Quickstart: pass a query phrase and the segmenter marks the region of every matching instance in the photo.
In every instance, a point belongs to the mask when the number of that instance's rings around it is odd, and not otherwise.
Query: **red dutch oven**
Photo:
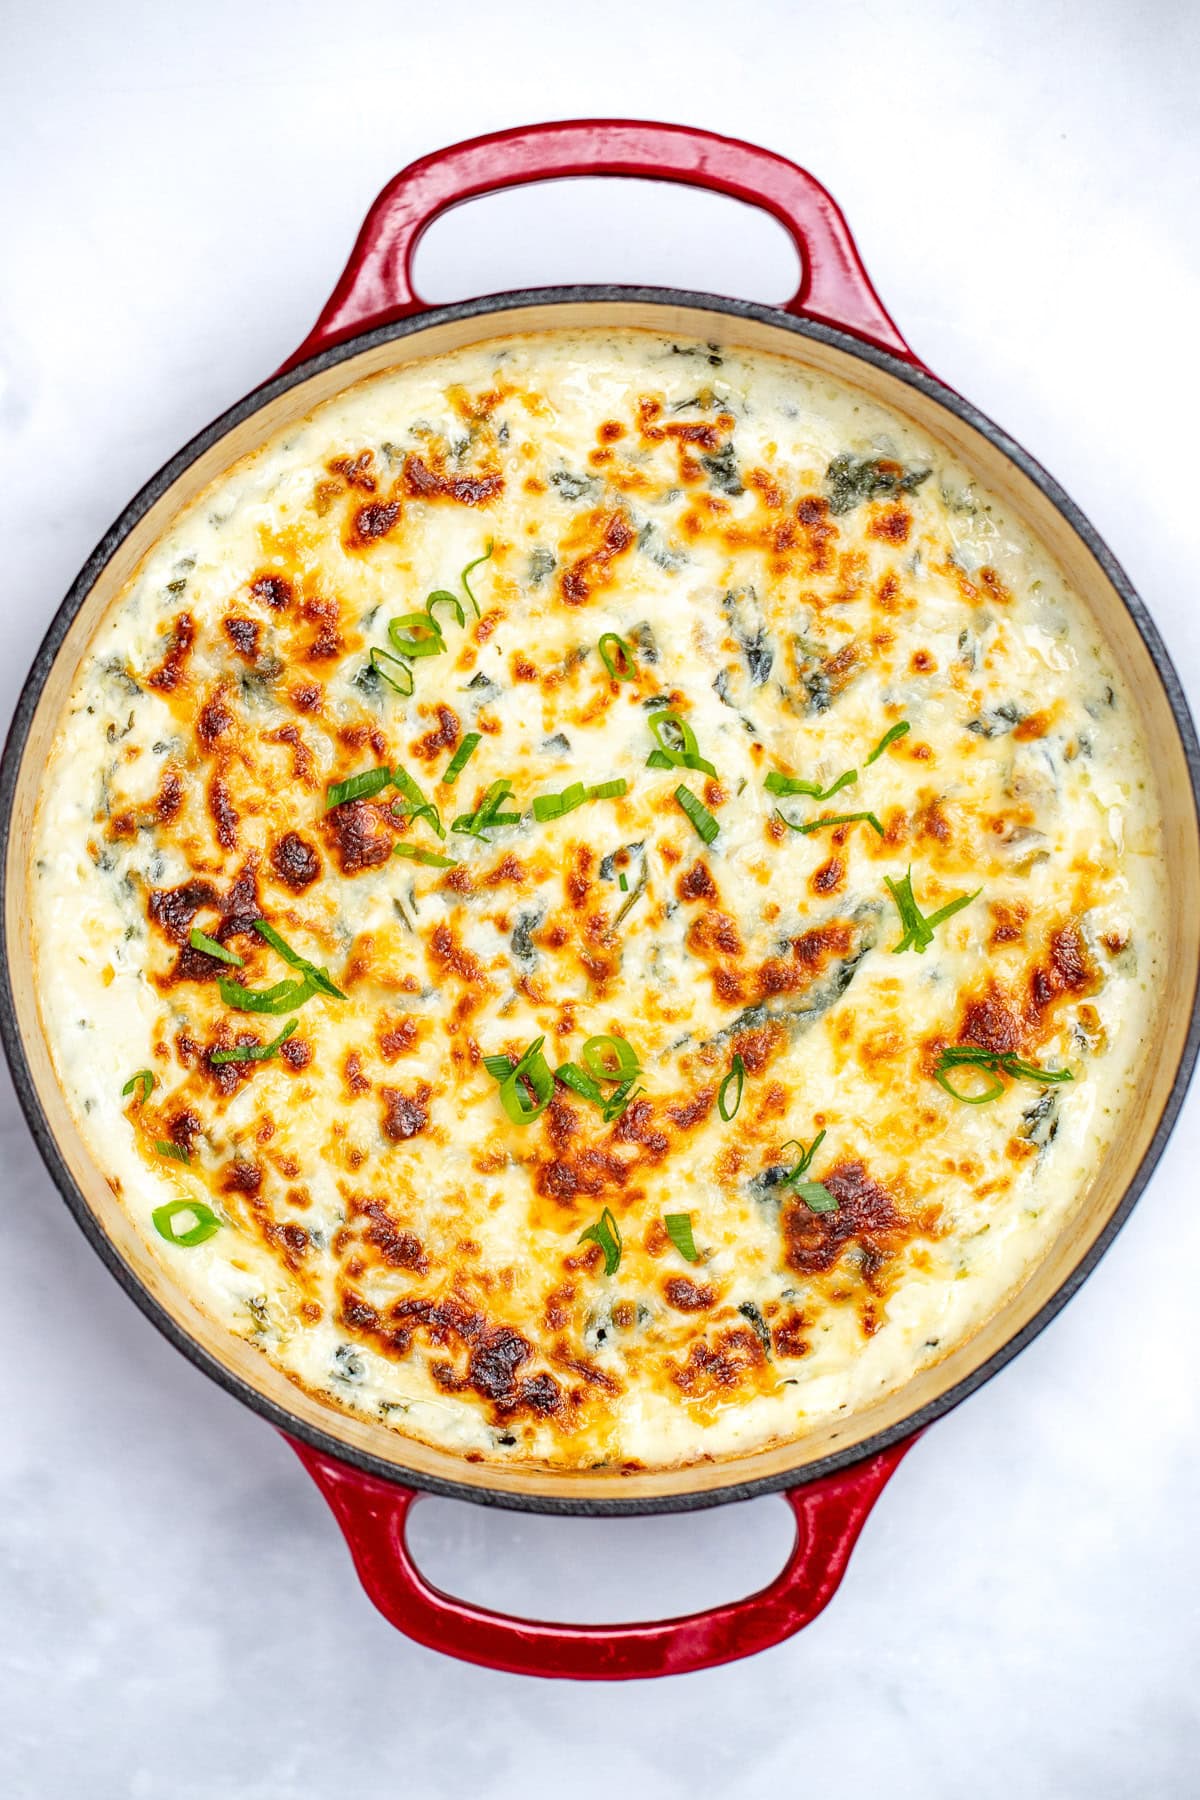
[[[387,186],[371,208],[346,268],[312,332],[276,376],[213,424],[154,477],[98,547],[53,622],[21,697],[0,772],[4,837],[3,978],[0,1023],[22,1105],[53,1177],[94,1246],[142,1309],[194,1363],[282,1430],[332,1507],[370,1598],[396,1628],[430,1648],[501,1671],[585,1679],[644,1677],[704,1669],[777,1644],[811,1621],[834,1595],[871,1506],[918,1433],[1001,1367],[1047,1323],[1097,1263],[1151,1174],[1178,1111],[1197,1054],[1200,887],[1196,737],[1177,678],[1150,618],[1109,551],[1067,496],[1016,443],[933,376],[910,350],[873,289],[838,206],[811,174],[769,151],[687,127],[619,121],[547,124],[480,137],[414,162]],[[1171,978],[1131,1128],[1042,1265],[971,1342],[841,1427],[715,1465],[636,1476],[483,1470],[340,1414],[299,1392],[170,1291],[82,1148],[48,1060],[33,995],[24,875],[37,783],[63,699],[98,616],[175,509],[236,457],[349,382],[396,362],[514,331],[599,323],[640,326],[790,355],[907,412],[977,472],[1050,548],[1097,619],[1135,697],[1162,785]],[[423,1579],[405,1541],[409,1509],[426,1492],[530,1510],[601,1514],[680,1510],[782,1491],[796,1518],[796,1544],[778,1577],[749,1598],[664,1622],[578,1626],[519,1620],[450,1597]],[[502,295],[430,309],[413,288],[413,252],[429,223],[455,204],[511,186],[563,177],[604,175],[670,179],[764,207],[786,228],[802,261],[802,285],[782,309],[667,289],[574,287]]]

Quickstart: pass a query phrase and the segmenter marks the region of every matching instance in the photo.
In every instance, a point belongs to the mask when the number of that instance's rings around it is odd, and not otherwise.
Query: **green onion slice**
[[[265,919],[259,919],[254,922],[254,928],[275,951],[290,965],[303,973],[314,990],[334,998],[343,999],[348,998],[333,982],[326,971],[294,951]]]
[[[285,980],[267,989],[261,990],[248,989],[239,982],[223,978],[218,979],[219,990],[224,1004],[240,1011],[271,1015],[279,1015],[294,1011],[304,1004],[316,991],[305,976],[294,980]]]
[[[266,1060],[273,1056],[280,1047],[298,1028],[299,1021],[293,1018],[275,1038],[264,1044],[236,1046],[226,1050],[213,1051],[209,1059],[213,1065]]]
[[[441,783],[452,787],[481,741],[481,733],[473,732],[467,734],[459,745],[446,769],[441,776]]]
[[[394,648],[402,657],[413,660],[434,656],[445,652],[446,645],[436,621],[425,612],[414,612],[391,619],[388,624],[388,636]]]
[[[172,1244],[184,1247],[193,1247],[204,1242],[221,1229],[222,1222],[211,1208],[199,1201],[174,1200],[152,1211],[152,1222],[159,1235]],[[182,1215],[191,1215],[195,1222],[181,1231],[176,1229],[176,1222]]]
[[[527,1125],[540,1116],[553,1097],[554,1078],[542,1052],[545,1036],[535,1039],[500,1084],[500,1101],[513,1124]]]
[[[598,644],[599,653],[610,678],[619,681],[626,681],[636,678],[636,664],[633,650],[625,639],[613,632],[602,634]]]
[[[565,1062],[556,1069],[555,1078],[584,1098],[599,1107],[603,1107],[606,1103],[605,1094],[596,1080],[573,1062]]]
[[[674,791],[674,798],[706,845],[711,845],[719,834],[719,823],[715,817],[698,797],[693,794],[686,786],[681,784]]]
[[[805,1181],[797,1184],[795,1190],[798,1197],[809,1210],[817,1215],[836,1211],[838,1207],[837,1199],[824,1184],[818,1181]]]
[[[481,617],[479,605],[467,578],[475,568],[487,562],[493,556],[494,544],[493,540],[489,539],[486,544],[484,553],[473,561],[466,565],[461,574],[460,581],[471,603],[477,618]]]
[[[911,727],[909,721],[903,720],[891,727],[865,760],[865,766],[870,766],[884,753],[891,744],[910,731]]]
[[[623,870],[618,873],[618,880],[619,890],[623,893],[628,893],[628,879]]]
[[[140,1090],[133,1106],[138,1107],[145,1103],[156,1084],[156,1078],[151,1070],[143,1069],[134,1074],[121,1090],[122,1096],[128,1096],[134,1093],[135,1088]]]
[[[189,933],[189,943],[191,947],[208,955],[228,965],[240,967],[244,966],[244,958],[236,953],[229,950],[214,939],[208,936],[194,926]]]
[[[329,785],[327,792],[326,811],[347,802],[374,796],[393,782],[392,770],[387,766],[379,766],[353,776],[342,782]]]
[[[573,783],[559,793],[536,796],[532,802],[533,815],[536,821],[544,823],[564,816],[586,802],[592,800],[619,797],[627,791],[628,784],[623,778],[615,778],[590,787],[579,782]]]
[[[826,1129],[822,1128],[817,1134],[812,1143],[807,1149],[799,1140],[788,1140],[782,1147],[783,1153],[794,1147],[800,1154],[796,1166],[782,1179],[782,1185],[793,1185],[801,1180],[807,1173],[826,1134]]]
[[[899,954],[911,948],[922,954],[933,940],[934,929],[977,898],[982,889],[958,897],[928,917],[923,914],[913,895],[910,866],[906,875],[898,881],[886,876],[884,880],[894,899],[904,927],[904,933],[899,943],[893,946],[893,954]]]
[[[700,1260],[694,1241],[691,1213],[685,1212],[663,1215],[663,1222],[669,1237],[676,1248],[688,1262],[694,1263]]]
[[[581,1055],[585,1069],[595,1080],[614,1081],[626,1081],[640,1073],[640,1067],[636,1053],[625,1038],[607,1034],[590,1037],[583,1045]]]
[[[791,829],[803,835],[809,835],[817,831],[858,822],[869,822],[879,836],[884,837],[884,829],[875,813],[871,811],[830,815],[817,819],[798,824],[786,818],[782,811],[777,808],[776,815]]]
[[[398,856],[409,859],[430,867],[447,868],[458,867],[457,860],[406,842],[399,842],[393,846],[393,853]]]
[[[716,777],[717,772],[713,764],[699,755],[696,736],[688,722],[674,710],[663,708],[650,713],[648,723],[657,747],[647,760],[647,767],[684,767]]]
[[[392,813],[397,816],[410,816],[415,820],[425,818],[439,837],[444,839],[445,833],[437,807],[426,798],[416,781],[401,765],[396,765],[391,774],[392,783],[399,789],[401,797],[392,803]]]
[[[725,1122],[730,1122],[736,1115],[740,1106],[743,1092],[745,1076],[745,1065],[741,1054],[735,1054],[729,1071],[720,1084],[717,1101],[719,1114]],[[728,1099],[731,1086],[734,1090],[732,1102]]]
[[[474,813],[459,815],[452,823],[451,828],[454,832],[481,837],[487,830],[520,823],[520,814],[516,812],[504,812],[500,810],[512,791],[512,782],[506,778],[501,778],[490,785],[480,805]]]
[[[643,1087],[635,1085],[636,1077],[630,1077],[612,1092],[601,1106],[601,1113],[604,1123],[612,1124],[621,1118],[633,1100],[645,1091]]]
[[[604,1255],[604,1272],[607,1277],[615,1274],[620,1265],[622,1250],[621,1234],[616,1220],[610,1209],[606,1207],[597,1221],[582,1232],[578,1242],[592,1241],[599,1245]]]
[[[154,1147],[159,1155],[186,1165],[190,1165],[190,1154],[187,1148],[167,1140],[155,1140]]]
[[[379,647],[372,647],[369,658],[369,665],[375,673],[403,697],[411,697],[414,691],[414,681],[411,668],[408,663]],[[398,676],[391,674],[380,665],[385,661],[393,665],[400,672]]]
[[[1059,1084],[1074,1078],[1070,1070],[1048,1070],[1009,1054],[996,1054],[974,1044],[942,1047],[933,1074],[938,1084],[957,1101],[973,1105],[988,1104],[1004,1093],[1004,1083],[1000,1078],[1002,1072],[1010,1077],[1042,1084]],[[975,1070],[982,1076],[990,1078],[983,1091],[967,1094],[949,1080],[949,1072],[958,1068]]]
[[[506,1080],[513,1070],[515,1066],[512,1060],[509,1056],[501,1054],[483,1056],[483,1064],[488,1073],[499,1082]]]
[[[844,772],[824,791],[818,783],[772,771],[767,774],[764,783],[766,791],[780,797],[803,795],[825,802],[843,788],[856,782],[858,778],[857,769]]]
[[[440,630],[436,618],[436,607],[446,605],[452,608],[459,627],[466,627],[466,616],[464,610],[456,595],[449,591],[442,589],[430,593],[425,604],[425,612],[440,635]]]

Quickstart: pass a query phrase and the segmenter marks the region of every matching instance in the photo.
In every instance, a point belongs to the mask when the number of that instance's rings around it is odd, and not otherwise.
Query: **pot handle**
[[[787,1491],[785,1496],[796,1518],[796,1541],[785,1566],[767,1586],[746,1598],[666,1621],[588,1626],[530,1621],[482,1608],[448,1595],[427,1582],[415,1565],[406,1537],[406,1518],[421,1492],[366,1475],[295,1440],[287,1439],[327,1500],[341,1528],[366,1593],[389,1622],[411,1639],[455,1658],[507,1673],[587,1680],[620,1680],[693,1672],[748,1656],[780,1643],[812,1621],[833,1597],[872,1505],[916,1435],[848,1468]]]
[[[533,125],[485,135],[439,150],[410,164],[383,189],[369,211],[344,272],[308,338],[284,366],[284,370],[353,334],[428,309],[413,285],[412,258],[422,234],[441,213],[464,201],[507,188],[560,177],[610,175],[675,181],[728,195],[769,211],[788,231],[803,266],[800,287],[781,310],[847,330],[912,362],[916,360],[875,292],[838,205],[813,175],[783,157],[746,142],[679,125],[620,120],[583,120]]]

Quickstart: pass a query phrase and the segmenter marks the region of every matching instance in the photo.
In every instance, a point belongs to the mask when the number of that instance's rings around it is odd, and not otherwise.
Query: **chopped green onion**
[[[805,1181],[796,1185],[795,1190],[798,1197],[809,1210],[817,1215],[837,1211],[838,1201],[826,1186],[818,1181]]]
[[[544,823],[564,816],[586,802],[588,798],[588,790],[582,782],[575,782],[559,793],[536,796],[533,801],[532,808],[535,821]]]
[[[583,1045],[581,1055],[585,1069],[595,1080],[614,1081],[625,1081],[640,1074],[640,1067],[636,1053],[625,1038],[607,1034],[590,1037]]]
[[[607,1277],[615,1274],[620,1264],[622,1253],[622,1241],[617,1221],[609,1208],[605,1207],[598,1221],[582,1232],[578,1242],[593,1241],[601,1248],[604,1256],[604,1272]]]
[[[185,1165],[190,1164],[190,1155],[188,1149],[173,1142],[165,1140],[155,1140],[154,1148],[159,1155],[179,1162]]]
[[[633,679],[637,673],[633,649],[619,634],[610,632],[602,635],[598,643],[599,654],[611,679],[624,682]]]
[[[189,933],[189,946],[226,964],[239,967],[244,966],[244,958],[236,953],[229,950],[214,939],[208,936],[194,926]]]
[[[642,1087],[635,1086],[636,1075],[625,1081],[611,1093],[601,1106],[601,1112],[604,1123],[611,1124],[620,1119],[632,1101],[645,1091]]]
[[[414,612],[391,619],[388,624],[388,636],[395,650],[403,657],[414,660],[442,654],[446,648],[440,629],[434,619],[424,612]]]
[[[922,955],[933,940],[934,929],[977,898],[983,889],[959,896],[935,913],[927,917],[922,913],[913,893],[910,866],[905,876],[897,882],[886,876],[884,881],[892,894],[905,929],[901,941],[893,947],[893,953],[898,954],[912,947]]]
[[[512,793],[512,782],[506,778],[501,778],[490,785],[480,805],[474,813],[459,815],[452,823],[451,828],[454,832],[482,837],[484,832],[490,829],[520,823],[520,814],[515,812],[503,812],[499,810]]]
[[[446,785],[453,785],[481,741],[481,733],[473,732],[467,734],[455,752],[450,762],[441,777],[441,784]]]
[[[857,771],[852,769],[843,773],[826,789],[822,790],[818,783],[772,771],[765,777],[764,788],[771,794],[782,797],[805,795],[820,801],[826,801],[843,788],[856,782],[858,778]]]
[[[822,1127],[807,1150],[799,1140],[788,1140],[781,1148],[785,1152],[793,1146],[800,1152],[800,1157],[794,1168],[782,1179],[782,1185],[791,1185],[802,1179],[807,1173],[815,1157],[817,1151],[826,1134],[826,1129]]]
[[[903,720],[891,727],[865,760],[865,766],[869,766],[875,762],[893,742],[909,732],[911,728],[909,721]]]
[[[505,1081],[512,1072],[515,1065],[510,1057],[502,1054],[483,1056],[483,1064],[488,1073],[499,1082]]]
[[[527,1125],[540,1116],[553,1097],[554,1080],[542,1051],[545,1036],[535,1039],[500,1084],[500,1101],[513,1124]]]
[[[1048,1070],[1009,1054],[992,1053],[977,1045],[956,1045],[941,1048],[933,1076],[940,1086],[955,1099],[967,1104],[977,1105],[990,1103],[1004,1093],[1004,1083],[1000,1078],[1001,1072],[1013,1078],[1044,1084],[1057,1084],[1074,1079],[1071,1070]],[[959,1068],[976,1069],[980,1074],[991,1078],[986,1089],[978,1094],[964,1094],[947,1078],[950,1071]]]
[[[713,764],[699,755],[697,739],[690,725],[680,714],[670,709],[660,709],[649,714],[648,723],[657,747],[647,760],[646,767],[684,767],[716,777],[717,772]]]
[[[674,798],[706,845],[711,845],[719,834],[719,824],[717,820],[700,799],[691,792],[686,786],[681,784],[674,791]]]
[[[304,1004],[316,991],[305,976],[294,980],[285,980],[267,989],[261,990],[248,989],[239,982],[223,978],[218,979],[218,986],[223,1002],[236,1010],[269,1015],[279,1015],[294,1011]]]
[[[400,790],[401,798],[392,802],[392,813],[397,816],[410,816],[415,820],[425,817],[439,838],[445,838],[445,832],[437,807],[424,796],[423,792],[415,780],[399,763],[391,773],[392,782]]]
[[[265,1044],[244,1045],[212,1052],[209,1059],[213,1065],[266,1060],[273,1056],[280,1047],[298,1028],[299,1021],[293,1018],[276,1037]]]
[[[369,658],[369,665],[375,673],[403,697],[411,697],[414,691],[414,681],[412,671],[408,663],[377,646],[372,648]],[[402,673],[400,678],[395,677],[379,665],[384,661],[392,664]]]
[[[151,1070],[143,1069],[134,1074],[121,1090],[122,1096],[128,1096],[134,1093],[135,1088],[141,1088],[133,1106],[138,1107],[145,1103],[156,1084],[156,1078]]]
[[[799,824],[787,819],[780,809],[776,809],[776,815],[791,829],[803,835],[808,835],[817,831],[858,822],[868,822],[882,838],[885,834],[884,829],[875,813],[871,811],[831,815]]]
[[[333,982],[326,971],[290,948],[276,930],[264,919],[254,920],[254,928],[275,951],[291,966],[301,971],[315,990],[331,997],[342,999],[348,998]]]
[[[624,893],[628,892],[628,880],[626,875],[622,870],[618,874],[618,883],[620,891]]]
[[[601,1107],[605,1104],[605,1095],[598,1082],[573,1062],[564,1062],[555,1071],[555,1078],[590,1102]]]
[[[426,866],[443,868],[458,867],[457,860],[406,842],[399,842],[393,846],[393,854],[415,861]]]
[[[328,785],[326,811],[344,803],[373,796],[392,783],[393,777],[389,766],[380,766],[355,775],[340,783]]]
[[[220,1230],[222,1222],[211,1208],[199,1201],[174,1200],[152,1211],[151,1218],[156,1231],[167,1241],[178,1246],[193,1247],[207,1240]],[[176,1231],[175,1222],[183,1214],[191,1215],[195,1223],[182,1231]]]
[[[571,784],[560,793],[536,796],[533,801],[533,816],[537,822],[546,822],[564,816],[586,802],[592,800],[619,797],[627,791],[628,783],[622,778],[615,778],[590,787],[578,782]]]
[[[717,1103],[720,1116],[726,1122],[732,1121],[739,1109],[742,1097],[745,1077],[745,1065],[741,1054],[736,1054],[733,1058],[731,1068],[720,1084]],[[728,1100],[730,1085],[735,1085],[735,1092],[731,1105]]]
[[[458,627],[466,627],[466,617],[463,607],[455,595],[448,590],[435,590],[426,599],[425,612],[440,635],[440,629],[435,618],[436,608],[440,605],[448,605],[453,609]]]
[[[688,1262],[694,1263],[700,1260],[694,1241],[691,1213],[664,1214],[663,1221],[667,1233],[675,1247]]]
[[[478,603],[468,581],[468,577],[473,570],[490,559],[493,554],[494,546],[493,540],[488,539],[484,554],[467,564],[460,576],[461,583],[474,609],[477,619],[481,616]]]

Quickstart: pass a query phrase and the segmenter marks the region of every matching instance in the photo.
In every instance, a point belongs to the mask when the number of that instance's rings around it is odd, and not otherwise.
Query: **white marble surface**
[[[504,1678],[439,1659],[397,1637],[365,1602],[325,1506],[272,1432],[196,1374],[123,1299],[51,1190],[5,1082],[0,1102],[0,1368],[0,1792],[10,1800],[279,1800],[380,1790],[434,1800],[632,1794],[886,1793],[894,1800],[1172,1800],[1200,1792],[1197,1412],[1200,1093],[1195,1094],[1145,1200],[1097,1275],[1042,1340],[913,1451],[869,1524],[841,1593],[817,1625],[751,1665],[606,1691]],[[604,8],[464,0],[452,6],[76,4],[0,7],[0,609],[0,708],[6,716],[50,613],[96,539],[142,480],[194,430],[273,367],[310,326],[374,191],[405,160],[454,137],[542,116],[659,115],[755,137],[813,167],[843,202],[880,289],[918,351],[1038,453],[1099,524],[1152,607],[1194,698],[1200,699],[1196,566],[1200,143],[1197,8],[1172,0],[859,0],[847,7],[752,0],[608,0]],[[684,1520],[546,1521],[428,1502],[416,1533],[428,1569],[465,1595],[535,1613],[607,1617],[686,1607],[749,1590],[783,1559],[786,1509],[766,1500]],[[518,196],[460,212],[432,237],[421,264],[431,296],[568,279],[663,280],[777,299],[789,284],[790,254],[772,225],[717,201],[615,184]]]

